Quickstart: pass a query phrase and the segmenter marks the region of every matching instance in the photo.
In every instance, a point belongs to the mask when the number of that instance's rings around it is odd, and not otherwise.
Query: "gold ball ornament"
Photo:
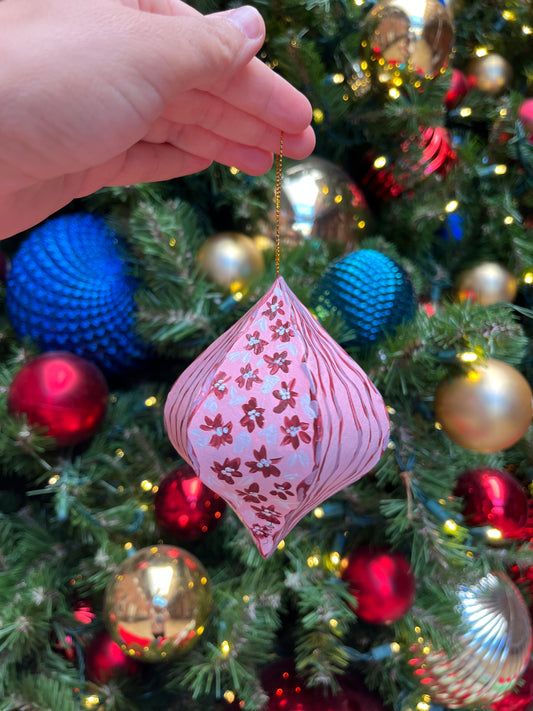
[[[197,263],[201,272],[209,278],[212,282],[233,294],[246,293],[252,281],[263,273],[265,266],[263,254],[252,238],[235,231],[227,231],[218,233],[208,237],[199,250],[197,257]]]
[[[126,559],[117,569],[105,592],[104,609],[105,620],[109,633],[124,653],[141,661],[156,662],[172,660],[186,652],[196,643],[203,632],[210,613],[212,601],[208,574],[199,560],[184,549],[169,545],[159,545],[142,549]]]
[[[334,163],[322,158],[313,156],[287,168],[284,172],[281,188],[280,203],[280,236],[284,243],[290,246],[296,246],[313,239],[326,243],[343,247],[346,251],[355,249],[359,236],[368,232],[371,216],[366,198],[361,190],[345,171]],[[274,225],[274,211],[269,217]]]
[[[375,6],[366,17],[362,27],[361,56],[363,70],[368,72],[376,85],[399,86],[403,83],[402,72],[407,72],[408,77],[414,81],[423,78],[432,79],[444,71],[449,64],[454,36],[453,22],[449,10],[438,0],[391,0]]]
[[[513,78],[513,69],[511,64],[502,56],[496,53],[489,53],[482,57],[476,58],[469,63],[466,69],[466,74],[477,89],[490,95],[497,96],[505,90],[510,88]]]
[[[450,651],[439,650],[429,643],[414,646],[411,651],[415,653],[410,663],[415,669],[415,675],[432,703],[439,704],[451,709],[474,705],[488,705],[500,700],[515,686],[528,664],[532,641],[531,624],[528,609],[518,589],[507,576],[500,573],[490,573],[473,584],[462,584],[458,590],[458,611],[460,615],[460,624],[446,635],[450,642]]]
[[[452,377],[446,377],[439,385],[436,391],[434,401],[434,411],[436,420],[451,440],[468,450],[487,453],[499,451],[511,447],[524,435],[530,425],[533,414],[531,389],[527,380],[518,370],[504,362],[494,359],[490,359],[483,363],[472,363],[467,371]]]
[[[471,300],[486,306],[497,303],[506,302],[513,302],[517,293],[517,280],[511,272],[496,262],[484,262],[460,273],[457,280],[457,296],[460,301]]]

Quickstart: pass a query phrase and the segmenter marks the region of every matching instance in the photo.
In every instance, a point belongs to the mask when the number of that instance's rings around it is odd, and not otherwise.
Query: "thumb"
[[[156,29],[157,41],[154,47],[153,34],[149,44],[157,54],[163,53],[165,61],[165,78],[170,81],[172,91],[186,91],[193,88],[207,90],[216,87],[219,92],[230,79],[251,60],[262,46],[265,36],[265,25],[260,13],[253,7],[245,5],[231,10],[204,16],[198,13],[165,16],[152,14],[151,19],[154,24],[151,29]]]

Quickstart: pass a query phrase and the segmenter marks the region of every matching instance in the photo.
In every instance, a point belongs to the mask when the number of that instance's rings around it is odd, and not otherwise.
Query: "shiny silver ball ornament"
[[[451,642],[456,651],[451,653],[436,649],[430,644],[424,647],[416,647],[417,655],[411,659],[411,664],[416,667],[415,674],[432,703],[439,704],[452,709],[470,705],[489,705],[501,699],[515,686],[529,662],[532,640],[531,624],[528,609],[518,589],[507,576],[501,573],[490,573],[474,584],[462,584],[458,591],[461,622],[457,630],[450,631]]]
[[[280,237],[289,246],[296,246],[314,238],[324,243],[335,244],[349,251],[355,247],[360,236],[368,233],[371,216],[366,198],[361,190],[341,167],[325,159],[313,156],[285,169],[281,187],[280,204]]]

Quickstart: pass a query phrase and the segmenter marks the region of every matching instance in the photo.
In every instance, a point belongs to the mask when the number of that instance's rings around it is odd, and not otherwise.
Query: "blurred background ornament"
[[[323,694],[320,688],[307,688],[304,679],[296,673],[294,660],[280,660],[266,666],[261,675],[261,681],[264,689],[268,696],[268,701],[265,711],[384,711],[384,707],[378,696],[370,691],[361,678],[355,674],[351,674],[339,679],[340,690],[335,694]],[[237,703],[233,708],[239,709]]]
[[[281,187],[280,212],[280,235],[283,242],[291,246],[296,246],[307,240],[313,239],[331,245],[342,247],[344,252],[356,245],[360,235],[367,234],[371,219],[371,215],[364,194],[350,176],[339,166],[323,158],[312,156],[285,169]],[[273,212],[270,219],[274,222]]]
[[[149,348],[136,333],[136,282],[131,276],[126,253],[118,235],[110,228],[102,217],[90,214],[76,213],[52,218],[36,227],[14,255],[7,279],[6,302],[9,317],[18,336],[33,339],[42,351],[63,350],[76,353],[96,363],[104,373],[121,374],[140,365],[149,356]]]
[[[511,272],[500,264],[493,262],[483,262],[459,273],[457,278],[456,287],[457,296],[460,301],[471,300],[486,306],[492,304],[504,302],[513,302],[517,293],[517,280]]]
[[[167,534],[173,535],[178,540],[197,540],[218,526],[226,509],[226,502],[217,494],[203,484],[190,465],[184,463],[164,477],[160,483],[154,499],[154,510],[156,522]]]
[[[462,498],[464,503],[463,514],[468,525],[476,527],[485,526],[499,531],[503,539],[519,535],[528,521],[528,498],[525,490],[518,480],[506,471],[485,467],[479,467],[465,471],[459,476],[454,491],[454,495]]]
[[[97,633],[85,650],[85,672],[87,679],[97,684],[105,684],[112,680],[127,676],[137,675],[142,670],[139,662],[124,653],[119,646],[110,636],[106,629]]]
[[[169,545],[160,545],[141,549],[129,557],[118,567],[105,591],[104,612],[108,631],[121,650],[139,661],[154,662],[171,660],[189,650],[202,635],[211,610],[211,594],[209,577],[202,563],[194,556],[184,549]]]
[[[40,355],[27,362],[15,375],[8,389],[8,412],[14,416],[25,415],[30,424],[46,428],[45,434],[54,438],[59,447],[73,446],[92,437],[101,425],[107,410],[109,393],[107,383],[103,375],[94,363],[73,353],[57,351],[51,351]]]
[[[201,273],[205,275],[211,282],[234,295],[246,293],[254,279],[261,276],[265,268],[265,261],[263,252],[252,238],[235,231],[227,231],[214,234],[207,238],[199,250],[197,257],[197,263]]]
[[[354,611],[362,619],[373,624],[389,624],[399,619],[409,610],[414,600],[416,591],[416,581],[408,561],[399,553],[395,551],[363,547],[355,550],[341,562],[341,578],[348,583],[350,592],[356,600]]]
[[[415,669],[415,674],[425,693],[429,695],[432,702],[453,709],[471,705],[483,705],[493,703],[503,698],[517,684],[528,664],[531,651],[532,634],[529,613],[520,592],[508,577],[501,573],[489,573],[474,584],[461,584],[458,589],[460,624],[458,628],[445,631],[453,651],[446,651],[435,648],[430,641],[416,645],[410,650],[414,653],[410,663]]]
[[[505,91],[510,89],[513,81],[513,69],[511,64],[502,56],[496,53],[490,52],[481,57],[477,57],[469,62],[466,68],[465,72],[471,86],[485,93],[496,96]]]
[[[470,88],[467,78],[463,72],[456,68],[452,68],[452,76],[450,86],[445,96],[444,101],[445,106],[448,111],[456,108],[467,94]]]
[[[527,380],[518,370],[504,362],[489,358],[486,362],[469,364],[468,369],[457,375],[452,375],[444,378],[437,388],[434,401],[435,418],[447,435],[457,444],[469,450],[488,453],[511,447],[524,435],[530,425],[533,412],[532,407],[532,392]]]
[[[371,195],[384,201],[388,201],[410,191],[431,175],[443,178],[457,162],[457,154],[452,145],[451,138],[446,128],[439,126],[433,127],[420,127],[418,135],[414,134],[400,143],[397,151],[391,152],[390,155],[380,154],[373,149],[365,157],[361,186]]]
[[[392,334],[400,324],[411,319],[416,312],[417,304],[414,288],[408,275],[399,264],[387,256],[375,250],[361,249],[331,263],[318,280],[312,296],[312,305],[319,319],[323,320],[331,316],[340,317],[348,335],[342,341],[343,345],[355,344],[361,346],[372,344],[387,334]]]
[[[411,84],[422,78],[433,78],[442,73],[449,64],[454,36],[454,29],[451,16],[447,8],[437,0],[391,0],[374,6],[363,22],[360,58],[364,69],[368,68],[376,85],[385,85],[390,88],[401,86],[406,73]]]
[[[530,143],[533,143],[533,98],[528,98],[523,101],[518,110],[518,119],[522,122],[526,136]]]

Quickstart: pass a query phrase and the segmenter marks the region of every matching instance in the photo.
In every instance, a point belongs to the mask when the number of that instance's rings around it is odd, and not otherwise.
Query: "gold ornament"
[[[415,655],[409,662],[416,668],[415,674],[432,703],[439,704],[451,709],[474,705],[489,705],[501,699],[516,685],[528,663],[531,650],[532,635],[528,609],[519,591],[508,577],[500,573],[490,573],[473,585],[461,585],[458,590],[460,621],[458,628],[450,630],[445,636],[450,640],[452,649],[450,653],[436,649],[429,643],[411,648]]]
[[[160,545],[142,549],[124,561],[117,569],[106,590],[104,608],[106,623],[111,636],[120,646],[123,652],[141,661],[156,662],[173,659],[185,652],[197,642],[203,631],[211,609],[210,583],[206,570],[197,558],[178,546]]]
[[[485,262],[462,272],[457,278],[457,296],[460,301],[470,300],[475,301],[485,306],[502,302],[513,302],[517,292],[517,280],[507,269],[497,263],[491,262]]]
[[[216,233],[205,240],[199,251],[197,257],[197,262],[202,273],[217,285],[233,294],[246,293],[252,281],[263,273],[265,266],[263,254],[253,240],[245,235],[234,231]]]
[[[489,359],[484,363],[471,365],[468,371],[454,377],[445,378],[439,385],[435,394],[434,404],[435,418],[445,432],[456,444],[473,451],[489,453],[508,448],[515,444],[526,432],[530,424],[533,413],[531,388],[522,374],[507,363],[494,359]]]
[[[513,79],[513,70],[512,66],[505,58],[493,52],[482,57],[472,60],[469,64],[466,70],[467,76],[475,79],[475,85],[481,91],[495,96],[501,93],[510,87]]]
[[[406,71],[414,81],[423,77],[430,79],[443,72],[449,63],[454,35],[453,23],[448,9],[438,0],[391,0],[374,7],[366,18],[362,30],[361,55],[361,66],[377,84],[400,87],[403,82],[401,71]]]
[[[363,193],[343,169],[328,160],[312,156],[286,169],[281,186],[280,207],[280,231],[282,240],[293,247],[310,239],[316,239],[324,242],[341,246],[348,251],[355,248],[359,235],[367,232],[371,217],[366,199]]]

